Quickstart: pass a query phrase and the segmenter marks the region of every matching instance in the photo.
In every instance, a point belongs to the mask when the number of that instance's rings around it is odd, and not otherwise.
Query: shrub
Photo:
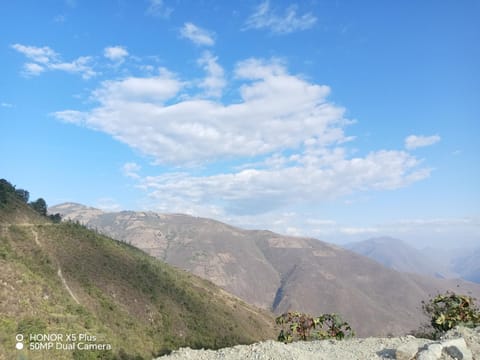
[[[47,205],[44,199],[42,198],[40,198],[35,201],[30,203],[30,206],[38,213],[43,216],[47,216]]]
[[[59,213],[55,213],[57,214],[51,214],[48,216],[52,222],[56,223],[60,223],[62,219],[61,214]]]
[[[430,323],[434,330],[435,335],[441,334],[459,325],[472,328],[480,325],[480,313],[479,309],[475,307],[474,301],[475,299],[466,295],[459,295],[448,291],[444,294],[439,294],[427,302],[422,301],[422,307],[424,311],[430,318]]]
[[[29,334],[42,334],[47,333],[47,323],[42,319],[36,318],[32,318],[28,317],[30,318],[25,318],[19,321],[16,332],[18,334],[23,334],[28,344],[29,342]]]
[[[14,186],[6,180],[4,179],[0,179],[0,205],[4,204],[3,205],[8,203],[12,196],[16,195],[16,190]]]
[[[296,312],[287,312],[276,318],[276,324],[283,326],[278,336],[278,340],[286,343],[298,340],[312,340],[335,339],[341,340],[342,339],[354,336],[354,333],[349,324],[343,321],[339,315],[335,314],[324,314],[318,317],[314,318],[308,314]]]

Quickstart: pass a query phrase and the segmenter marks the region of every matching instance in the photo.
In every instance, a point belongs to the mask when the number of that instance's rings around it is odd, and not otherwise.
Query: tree
[[[5,204],[8,202],[9,194],[11,194],[15,192],[15,188],[6,180],[4,179],[0,179],[0,204]]]
[[[34,210],[40,214],[40,215],[45,216],[47,215],[47,205],[44,199],[42,198],[40,198],[35,201],[36,202],[31,202],[30,205]]]
[[[62,218],[60,213],[55,213],[57,214],[53,214],[49,215],[49,218],[55,223],[60,223]]]
[[[21,189],[16,189],[15,192],[18,198],[20,198],[23,202],[27,204],[29,200],[29,192],[27,190]]]

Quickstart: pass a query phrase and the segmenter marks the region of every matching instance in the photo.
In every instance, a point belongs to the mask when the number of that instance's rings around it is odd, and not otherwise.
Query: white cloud
[[[379,228],[365,227],[343,227],[345,228],[340,228],[340,232],[344,234],[351,235],[365,235],[377,233],[379,232]]]
[[[146,13],[149,15],[162,18],[169,18],[172,12],[173,12],[173,8],[167,6],[163,0],[149,0],[149,6],[147,9]]]
[[[324,146],[345,141],[343,130],[346,121],[343,117],[344,110],[326,101],[329,87],[309,83],[300,77],[291,75],[276,62],[271,62],[251,59],[237,64],[235,74],[241,84],[238,90],[241,100],[230,104],[193,98],[182,99],[180,92],[184,84],[169,73],[154,77],[141,78],[131,77],[122,80],[106,81],[92,94],[101,105],[84,115],[84,125],[108,133],[117,139],[155,158],[157,162],[177,164],[198,163],[239,156],[248,157],[262,155],[303,146],[307,139],[309,143]],[[205,91],[205,83],[201,83],[201,91]],[[61,119],[64,112],[57,112]]]
[[[213,55],[206,52],[199,61],[207,73],[205,81],[186,83],[164,68],[158,75],[149,77],[131,77],[103,82],[91,95],[99,104],[89,111],[64,110],[53,114],[57,119],[101,131],[154,159],[158,163],[179,167],[192,165],[213,166],[207,173],[167,172],[158,176],[139,176],[136,163],[126,163],[123,169],[125,175],[135,178],[159,209],[227,219],[232,216],[237,219],[256,214],[270,214],[284,207],[325,201],[357,192],[391,190],[407,186],[430,175],[430,168],[422,167],[420,161],[406,151],[384,150],[373,151],[365,156],[352,157],[344,145],[352,138],[344,134],[344,129],[350,122],[344,118],[344,110],[327,100],[330,89],[326,86],[309,82],[302,77],[289,74],[285,66],[277,60],[248,59],[237,63],[234,69],[235,84],[238,88],[238,99],[227,103],[218,100],[205,100],[200,97],[206,93],[219,96],[224,85],[224,72]],[[223,167],[221,171],[215,169],[215,162],[233,160],[244,163],[243,168]]]
[[[333,220],[327,219],[308,218],[308,219],[305,220],[305,223],[309,225],[322,226],[333,226],[337,224],[337,222]]]
[[[102,198],[98,199],[96,204],[95,207],[100,209],[106,212],[116,212],[122,210],[122,206],[115,201],[114,199],[110,198]]]
[[[156,107],[160,108],[165,101],[170,99],[176,95],[183,86],[182,82],[176,79],[173,74],[164,69],[159,69],[159,75],[152,77],[128,77],[124,79],[115,81],[104,81],[99,89],[95,90],[93,95],[103,106],[90,116],[86,116],[87,121],[92,125],[98,125],[107,129],[112,126],[122,125],[111,121],[110,116],[121,116],[120,122],[128,120],[128,123],[123,124],[126,128],[135,129],[135,124],[130,117],[132,113],[138,111],[142,112],[152,110]],[[148,132],[150,126],[155,124],[148,124],[153,119],[147,117],[144,124],[147,128],[142,129]],[[123,116],[121,114],[113,115],[117,111],[122,111],[122,109],[129,112]],[[127,133],[131,130],[125,129]]]
[[[15,44],[11,47],[19,52],[23,54],[29,59],[37,63],[44,64],[48,64],[57,61],[59,56],[55,51],[48,47],[41,47],[27,46],[20,44]]]
[[[317,19],[315,16],[310,13],[306,13],[302,15],[297,15],[297,7],[294,5],[289,6],[285,11],[284,15],[279,14],[271,9],[269,0],[267,0],[257,6],[255,12],[246,20],[245,29],[259,29],[268,28],[272,33],[279,34],[285,34],[297,31],[309,29],[316,23]]]
[[[347,158],[344,151],[338,149],[316,154],[315,158],[310,154],[305,153],[298,155],[296,160],[287,160],[282,168],[249,169],[231,173],[226,173],[207,176],[192,176],[186,173],[179,173],[144,177],[140,182],[141,187],[153,197],[175,203],[186,201],[197,204],[207,203],[224,208],[229,214],[263,213],[288,205],[320,202],[357,192],[373,190],[391,190],[406,186],[429,176],[429,169],[419,168],[419,161],[407,153],[400,151],[379,151],[371,153],[363,158]]]
[[[480,219],[468,218],[418,218],[416,219],[402,219],[390,224],[392,226],[413,227],[429,225],[443,227],[443,226],[460,225],[473,225],[480,226]]]
[[[42,66],[35,63],[25,63],[22,72],[24,76],[28,77],[32,76],[36,76],[40,74],[45,71],[45,68]]]
[[[62,120],[64,122],[73,124],[80,125],[85,121],[86,115],[83,113],[79,111],[71,110],[66,110],[57,112],[50,114],[57,118]]]
[[[82,78],[87,79],[94,77],[96,73],[89,64],[92,62],[92,58],[88,56],[83,56],[78,58],[71,62],[61,62],[49,64],[49,68],[53,70],[59,70],[71,73],[77,73],[81,74]]]
[[[203,67],[207,75],[203,80],[200,85],[201,88],[203,88],[207,97],[221,97],[223,88],[226,86],[226,81],[224,76],[224,72],[223,68],[219,65],[217,61],[217,57],[215,57],[209,52],[205,52],[202,57],[198,60],[198,64]]]
[[[372,237],[387,236],[403,240],[420,249],[427,246],[435,248],[445,248],[478,247],[480,243],[480,217],[452,218],[419,218],[371,224],[352,224],[335,221],[324,221],[312,222],[310,218],[305,219],[304,210],[295,216],[285,217],[279,209],[271,212],[252,216],[220,217],[220,219],[239,226],[253,229],[266,228],[284,234],[288,234],[290,228],[299,229],[299,233],[303,236],[315,237],[325,241],[343,244],[351,242],[364,240]]]
[[[0,107],[7,108],[13,108],[14,106],[13,104],[6,102],[1,102],[0,105]]]
[[[194,43],[198,45],[213,46],[215,42],[214,39],[214,34],[211,32],[201,28],[197,26],[192,23],[185,23],[183,27],[181,28],[180,33],[181,36],[190,40]]]
[[[141,170],[141,166],[133,162],[128,162],[123,165],[122,170],[123,174],[128,177],[135,179],[139,179],[140,177],[137,173]]]
[[[124,58],[130,54],[128,52],[124,47],[120,46],[113,46],[109,47],[104,48],[104,56],[110,60],[118,63],[123,62]]]
[[[420,147],[424,147],[432,145],[440,141],[441,140],[440,136],[436,135],[428,136],[423,136],[411,135],[405,138],[405,148],[409,150],[412,150]]]
[[[84,79],[88,79],[96,75],[96,73],[90,65],[93,59],[88,56],[81,56],[71,62],[64,62],[60,60],[60,55],[50,48],[48,47],[43,47],[27,46],[20,44],[13,44],[11,47],[24,55],[33,62],[28,62],[23,65],[23,74],[26,76],[35,76],[47,70],[58,70],[73,73],[79,73]]]
[[[427,246],[438,248],[444,247],[447,248],[459,248],[465,246],[473,246],[478,247],[480,243],[480,217],[467,217],[447,218],[443,217],[435,218],[415,218],[399,220],[388,223],[384,223],[377,226],[380,230],[382,234],[387,234],[391,236],[405,240],[415,247],[421,248]]]

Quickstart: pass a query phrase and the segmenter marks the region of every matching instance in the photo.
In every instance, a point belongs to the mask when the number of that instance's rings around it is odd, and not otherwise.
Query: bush
[[[10,197],[15,195],[16,193],[15,187],[8,182],[8,181],[4,179],[0,179],[0,205],[9,203],[8,202]]]
[[[353,337],[354,333],[349,324],[343,321],[339,315],[335,314],[324,314],[318,317],[314,318],[308,314],[296,312],[287,312],[276,318],[276,324],[283,326],[278,336],[278,340],[286,343],[298,340],[306,341],[311,340],[336,339],[340,340],[346,338]]]
[[[30,203],[30,206],[38,213],[43,216],[47,216],[47,205],[44,199],[42,198],[40,198],[35,201]]]
[[[51,214],[48,216],[52,222],[56,223],[60,223],[62,219],[61,214],[59,213],[55,213],[57,214]]]
[[[430,318],[430,324],[433,328],[435,337],[439,337],[437,335],[442,334],[454,327],[459,325],[472,328],[480,325],[480,313],[479,309],[475,307],[474,301],[475,299],[466,295],[459,295],[452,292],[447,292],[444,294],[439,294],[427,302],[422,301],[422,307],[424,311]]]
[[[28,204],[29,196],[29,192],[23,189],[16,189],[15,192],[16,196],[26,204],[27,202]]]
[[[20,320],[17,327],[16,334],[23,334],[29,344],[29,334],[42,334],[47,333],[47,326],[46,322],[42,319],[36,318],[25,318]]]

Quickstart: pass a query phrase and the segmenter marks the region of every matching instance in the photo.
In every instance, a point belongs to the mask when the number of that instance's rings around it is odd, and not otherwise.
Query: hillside
[[[435,261],[428,254],[416,249],[404,241],[388,237],[380,237],[352,243],[345,245],[346,248],[360,254],[368,257],[378,262],[387,267],[397,271],[414,273],[443,278],[457,277],[455,273],[450,269],[448,265],[440,261]]]
[[[209,282],[166,264],[125,243],[119,242],[90,230],[79,224],[68,222],[56,224],[39,215],[10,191],[4,192],[6,183],[2,181],[0,191],[0,340],[0,359],[20,358],[25,359],[149,359],[181,346],[218,348],[238,344],[244,344],[274,337],[273,318],[269,314],[248,305]],[[36,333],[85,334],[96,337],[96,343],[109,344],[113,350],[94,351],[78,350],[70,351],[56,350],[28,351],[28,335]],[[23,334],[26,338],[25,349],[15,350],[15,334]]]
[[[449,289],[480,296],[480,286],[462,281],[444,280],[397,272],[387,268],[374,261],[344,249],[315,239],[288,237],[265,231],[247,231],[212,220],[177,214],[159,214],[148,212],[133,212],[105,213],[77,204],[68,203],[53,207],[52,211],[59,212],[72,219],[84,222],[89,226],[140,248],[165,261],[209,280],[250,303],[280,313],[290,309],[315,314],[330,312],[340,313],[361,336],[395,334],[401,334],[418,328],[425,319],[420,308],[421,301],[427,299],[433,294]]]

